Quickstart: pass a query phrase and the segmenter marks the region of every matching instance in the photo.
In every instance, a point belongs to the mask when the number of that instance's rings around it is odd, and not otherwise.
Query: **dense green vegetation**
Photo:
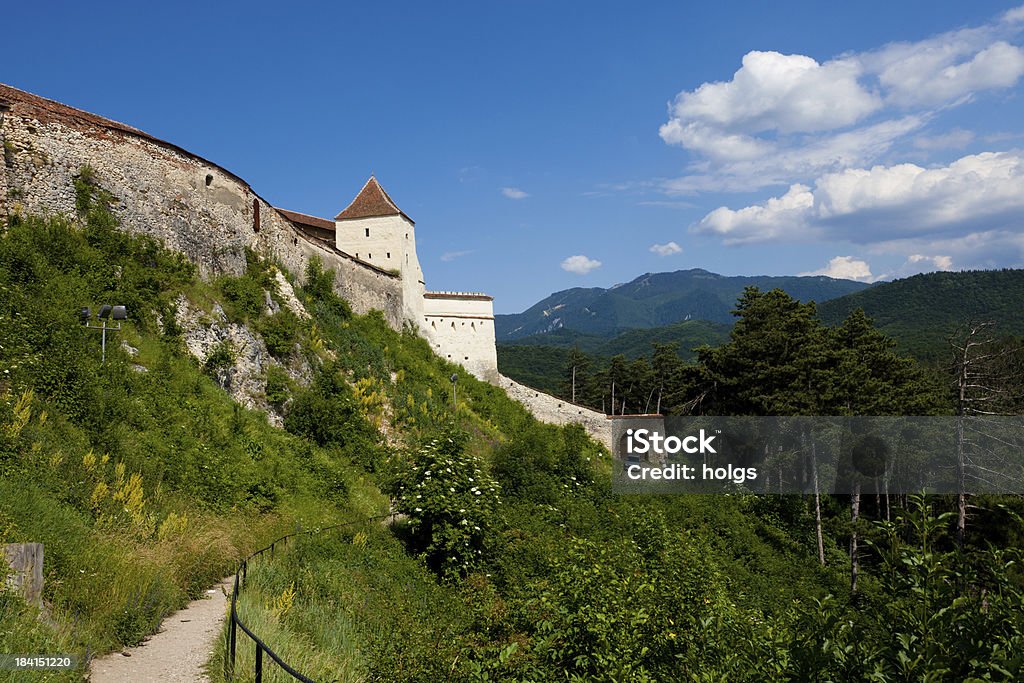
[[[202,283],[188,264],[151,241],[118,233],[98,188],[81,179],[79,219],[14,217],[0,237],[0,540],[46,542],[48,623],[10,594],[0,594],[0,652],[96,652],[136,642],[172,609],[230,570],[237,559],[279,532],[387,512],[391,503],[402,515],[393,527],[370,523],[307,538],[251,566],[241,614],[279,652],[319,680],[441,681],[1014,680],[1024,675],[1019,502],[978,499],[967,543],[957,544],[946,499],[895,501],[891,523],[867,505],[853,527],[843,498],[822,499],[824,561],[818,558],[814,507],[804,498],[743,495],[650,497],[613,496],[608,453],[577,428],[540,424],[501,392],[434,356],[420,336],[390,329],[379,314],[356,316],[331,290],[332,275],[313,262],[298,293],[312,320],[265,310],[266,296],[277,297],[271,262],[249,253],[247,272]],[[856,314],[835,332],[820,326],[810,308],[779,292],[748,291],[739,304],[741,315],[727,344],[702,349],[697,367],[683,364],[672,345],[657,347],[651,359],[613,361],[607,372],[682,378],[677,391],[661,391],[665,406],[681,405],[699,390],[702,409],[721,413],[951,410],[926,373],[894,353],[890,342]],[[187,355],[173,310],[181,295],[206,311],[219,301],[231,319],[259,332],[282,365],[267,371],[266,397],[284,413],[284,432],[231,402],[217,384],[236,351],[227,343],[201,362]],[[79,307],[126,302],[132,315],[100,365],[96,335],[78,324]],[[850,590],[848,542],[855,532],[864,543],[858,591]],[[649,399],[623,375],[619,385],[630,403]],[[306,367],[311,381],[299,383],[285,368]],[[458,405],[453,406],[448,376],[458,372]],[[247,671],[251,648],[241,647],[238,672]],[[215,678],[223,669],[223,650],[210,669]]]
[[[996,323],[996,332],[1001,335],[1024,336],[1024,317],[1021,304],[1024,299],[1024,270],[1003,270],[984,271],[935,272],[877,285],[869,289],[823,303],[818,307],[822,320],[828,324],[837,324],[859,308],[865,311],[881,331],[897,340],[902,350],[921,360],[947,362],[950,355],[948,339],[969,322],[991,321]]]
[[[645,274],[628,283],[608,288],[576,288],[555,293],[519,314],[496,316],[495,326],[498,343],[506,343],[534,335],[551,333],[563,328],[585,334],[611,338],[631,329],[657,327],[690,320],[702,320],[728,325],[733,304],[746,287],[783,290],[799,300],[820,302],[864,289],[868,285],[848,280],[841,280],[820,276],[801,277],[739,276],[723,276],[700,269]]]
[[[585,334],[564,328],[546,334],[516,339],[514,343],[497,344],[499,370],[504,374],[524,384],[552,393],[560,391],[562,370],[567,366],[573,349],[586,355],[593,370],[605,367],[613,356],[621,355],[628,360],[635,360],[649,355],[654,344],[674,344],[681,359],[692,362],[696,357],[696,350],[703,346],[717,346],[728,338],[729,327],[723,324],[700,320],[692,320],[654,328],[628,330],[613,338]]]

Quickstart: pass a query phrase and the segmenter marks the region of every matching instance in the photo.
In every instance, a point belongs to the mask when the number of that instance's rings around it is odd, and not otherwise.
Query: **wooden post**
[[[7,579],[7,585],[23,596],[26,602],[39,608],[43,606],[42,600],[44,547],[42,543],[22,543],[18,544],[6,544],[3,548],[4,559],[13,572]]]

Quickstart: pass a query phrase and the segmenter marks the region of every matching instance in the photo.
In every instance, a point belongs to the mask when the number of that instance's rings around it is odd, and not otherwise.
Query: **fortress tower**
[[[481,293],[427,291],[416,249],[414,221],[400,209],[375,178],[371,176],[352,202],[335,217],[335,245],[338,250],[381,269],[397,273],[401,277],[404,305],[407,318],[413,321],[438,355],[461,365],[480,378],[493,382],[497,382],[497,368],[492,297]]]

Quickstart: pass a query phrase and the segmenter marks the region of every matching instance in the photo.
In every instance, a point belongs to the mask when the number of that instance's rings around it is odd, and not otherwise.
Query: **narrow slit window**
[[[368,237],[370,236],[370,230],[371,229],[367,228],[365,230],[365,236]]]

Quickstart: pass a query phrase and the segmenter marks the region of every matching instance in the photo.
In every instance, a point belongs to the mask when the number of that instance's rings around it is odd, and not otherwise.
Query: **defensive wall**
[[[336,272],[336,289],[360,314],[378,308],[392,326],[400,329],[407,315],[400,277],[363,262],[329,245],[308,240],[295,224],[258,195],[244,180],[206,159],[126,125],[0,84],[0,140],[3,146],[3,165],[0,169],[0,216],[16,211],[75,215],[74,179],[85,165],[92,169],[96,183],[115,198],[113,209],[127,232],[153,236],[196,263],[204,275],[239,274],[245,270],[245,247],[279,261],[286,268],[300,277],[314,254]]]
[[[440,356],[464,365],[470,372],[503,388],[541,420],[557,424],[578,423],[603,444],[611,447],[611,426],[604,415],[519,384],[497,373],[492,298],[480,293],[426,292],[413,243],[389,254],[384,241],[363,259],[338,247],[336,228],[340,223],[273,207],[242,179],[213,162],[134,128],[0,83],[0,143],[3,149],[3,164],[0,168],[0,217],[17,212],[76,215],[74,181],[84,167],[92,168],[94,182],[114,198],[113,210],[127,232],[154,237],[194,262],[204,276],[244,273],[246,247],[277,262],[300,278],[314,256],[336,272],[335,289],[360,314],[379,309],[392,327],[400,330],[406,322],[414,322]],[[405,225],[392,221],[387,243],[405,239]],[[405,283],[398,267],[409,257],[413,267]],[[359,222],[357,235],[366,236],[366,226]],[[390,267],[389,260],[401,261]]]

